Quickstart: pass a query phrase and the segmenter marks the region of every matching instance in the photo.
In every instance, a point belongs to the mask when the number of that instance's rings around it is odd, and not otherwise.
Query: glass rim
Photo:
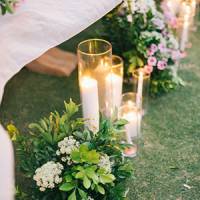
[[[113,61],[112,64],[112,68],[122,67],[121,66],[123,67],[124,62],[122,58],[120,56],[116,55],[112,55],[112,62],[114,58],[115,60],[115,58],[120,61],[118,64],[113,64]]]
[[[111,43],[106,40],[102,39],[94,38],[92,39],[88,39],[83,41],[78,44],[77,51],[79,53],[90,56],[98,56],[106,54],[109,52],[112,52],[112,47]],[[85,43],[87,43],[91,41],[96,41],[103,42],[108,45],[109,48],[107,48],[109,49],[101,53],[87,53],[81,50],[80,51],[80,46],[84,44]]]
[[[141,71],[143,71],[143,79],[147,79],[150,78],[150,74],[146,72],[145,72],[144,68],[138,68],[133,70],[132,75],[137,78],[139,77],[139,74],[138,72]],[[137,73],[138,73],[138,74],[137,74]]]

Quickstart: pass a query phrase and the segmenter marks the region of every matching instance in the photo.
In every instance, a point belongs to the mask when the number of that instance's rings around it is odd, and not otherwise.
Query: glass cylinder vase
[[[124,150],[124,156],[129,157],[134,157],[137,155],[138,149],[138,138],[140,137],[141,129],[141,123],[142,117],[141,110],[139,109],[135,106],[132,104],[128,103],[122,105],[119,110],[119,118],[127,120],[127,124],[125,126],[123,139],[122,137],[122,143],[126,143],[130,145]]]
[[[107,102],[106,109],[108,113],[105,114],[109,117],[113,114],[116,109],[117,112],[121,104],[123,81],[123,61],[121,57],[114,55],[112,57],[112,64],[111,73],[107,76],[106,77],[106,83],[112,87],[106,87],[112,90],[111,91],[107,91],[105,92],[109,95],[111,95],[107,98],[109,102]]]
[[[145,114],[147,112],[148,108],[149,89],[150,81],[150,74],[147,73],[144,69],[145,68],[139,68],[133,71],[133,92],[136,93],[136,104],[137,108],[141,109],[143,114]]]
[[[109,92],[113,91],[112,90],[112,86],[109,82],[107,77],[111,74],[112,62],[112,47],[110,43],[104,40],[98,39],[92,39],[81,42],[78,46],[77,55],[78,53],[78,62],[79,80],[80,94],[82,102],[83,115],[87,120],[86,125],[90,130],[97,131],[99,127],[99,111],[104,114],[108,113],[107,108],[109,108],[113,105],[109,105],[112,103],[109,98],[110,96]]]

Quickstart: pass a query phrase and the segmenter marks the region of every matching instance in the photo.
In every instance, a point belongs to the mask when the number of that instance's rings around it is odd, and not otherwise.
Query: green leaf
[[[67,182],[71,182],[72,180],[72,176],[71,175],[68,175],[64,176],[65,181]]]
[[[134,57],[131,57],[129,61],[130,61],[130,62],[133,66],[137,66],[137,57],[133,56]]]
[[[83,200],[87,200],[88,198],[87,197],[87,193],[84,191],[80,189],[78,189],[78,191],[82,199]]]
[[[69,103],[64,102],[65,106],[66,112],[69,116],[70,117],[76,113],[77,111],[78,113],[78,107],[72,100],[71,98]]]
[[[92,167],[86,169],[85,171],[88,177],[93,180],[94,183],[97,184],[99,180],[99,179],[95,171],[97,168],[96,166],[92,166]]]
[[[98,185],[97,184],[97,188],[98,192],[104,195],[105,194],[105,190],[102,186]]]
[[[86,175],[83,180],[83,184],[86,189],[90,188],[91,184],[91,182],[87,177]]]
[[[70,195],[68,198],[68,200],[76,200],[76,190],[74,190]]]
[[[71,153],[71,157],[72,161],[77,162],[77,163],[81,162],[81,159],[80,154],[78,150],[76,150]]]
[[[38,129],[41,133],[44,132],[44,131],[41,126],[36,123],[31,123],[30,125],[29,123],[29,127],[28,125],[29,129]]]
[[[139,67],[143,67],[144,65],[144,63],[142,59],[138,57],[137,58],[137,64]]]
[[[45,120],[41,119],[40,122],[42,128],[46,131],[48,130],[47,124],[46,124]]]
[[[103,184],[110,183],[111,183],[115,180],[115,176],[111,174],[107,174],[105,175],[100,175],[100,179]]]
[[[7,127],[8,132],[10,137],[12,141],[16,141],[18,136],[19,136],[19,132],[17,128],[12,124],[8,124]]]
[[[98,164],[99,162],[100,154],[95,151],[97,150],[93,150],[89,152],[86,154],[86,160],[90,163]]]
[[[59,190],[67,192],[72,190],[73,188],[74,190],[75,184],[73,183],[66,183],[62,184],[59,188]]]
[[[122,127],[128,123],[128,121],[124,119],[121,119],[117,121],[117,123],[116,121],[114,125],[118,127],[118,128]]]
[[[84,144],[81,144],[79,150],[81,153],[85,153],[89,151],[88,146]]]
[[[78,172],[75,177],[77,179],[83,179],[84,177],[84,173],[82,172]]]

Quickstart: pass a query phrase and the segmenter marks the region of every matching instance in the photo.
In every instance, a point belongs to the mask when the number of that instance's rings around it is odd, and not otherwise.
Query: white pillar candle
[[[105,77],[110,73],[111,69],[111,65],[110,65],[103,59],[101,59],[98,66],[94,69],[94,71],[93,75],[98,84],[98,88],[99,104],[99,109],[102,114],[106,114],[107,103],[106,100],[106,92],[107,88],[106,87],[106,81]]]
[[[114,73],[111,73],[106,76],[106,98],[108,113],[107,111],[108,115],[111,114],[112,114],[113,109],[118,108],[120,107],[121,103],[122,94],[123,78],[120,76]]]
[[[142,107],[142,102],[143,88],[143,71],[139,71],[138,84],[137,92],[136,99],[136,105],[140,110]]]
[[[129,123],[125,125],[125,128],[127,141],[129,144],[133,144],[132,143],[133,138],[135,138],[139,135],[141,123],[141,118],[140,113],[139,113],[135,111],[130,111],[128,112],[123,114],[122,118],[127,120],[128,122]]]
[[[14,188],[14,160],[13,149],[12,144],[9,138],[9,137],[5,131],[0,125],[0,167],[0,199],[3,200],[13,200],[15,191]]]
[[[86,127],[88,127],[91,131],[95,131],[95,132],[99,130],[99,110],[98,91],[98,85],[96,80],[87,76],[80,78],[80,89],[82,104],[83,111],[83,115],[85,119],[89,119],[86,122]]]
[[[196,14],[196,7],[197,3],[196,0],[192,0],[191,2],[192,10],[192,16],[195,16]]]

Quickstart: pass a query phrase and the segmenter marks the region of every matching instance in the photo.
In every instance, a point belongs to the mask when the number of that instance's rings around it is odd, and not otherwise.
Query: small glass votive
[[[105,77],[106,79],[106,86],[107,90],[105,91],[106,93],[106,97],[107,101],[106,106],[106,112],[107,110],[106,116],[108,117],[112,116],[112,115],[116,109],[118,110],[121,104],[122,93],[123,81],[123,61],[121,57],[114,55],[112,57],[112,63],[111,72]]]
[[[142,117],[140,109],[139,109],[135,106],[129,104],[125,104],[119,108],[119,118],[127,120],[128,122],[125,126],[124,135],[122,139],[122,143],[126,143],[130,145],[130,146],[125,149],[123,155],[126,157],[134,157],[137,155],[138,149],[137,141],[140,135],[141,127],[141,123]]]
[[[136,107],[139,109],[141,109],[143,114],[146,114],[148,107],[149,90],[150,80],[150,74],[147,73],[144,69],[145,68],[139,68],[133,71],[133,92],[136,93]]]

